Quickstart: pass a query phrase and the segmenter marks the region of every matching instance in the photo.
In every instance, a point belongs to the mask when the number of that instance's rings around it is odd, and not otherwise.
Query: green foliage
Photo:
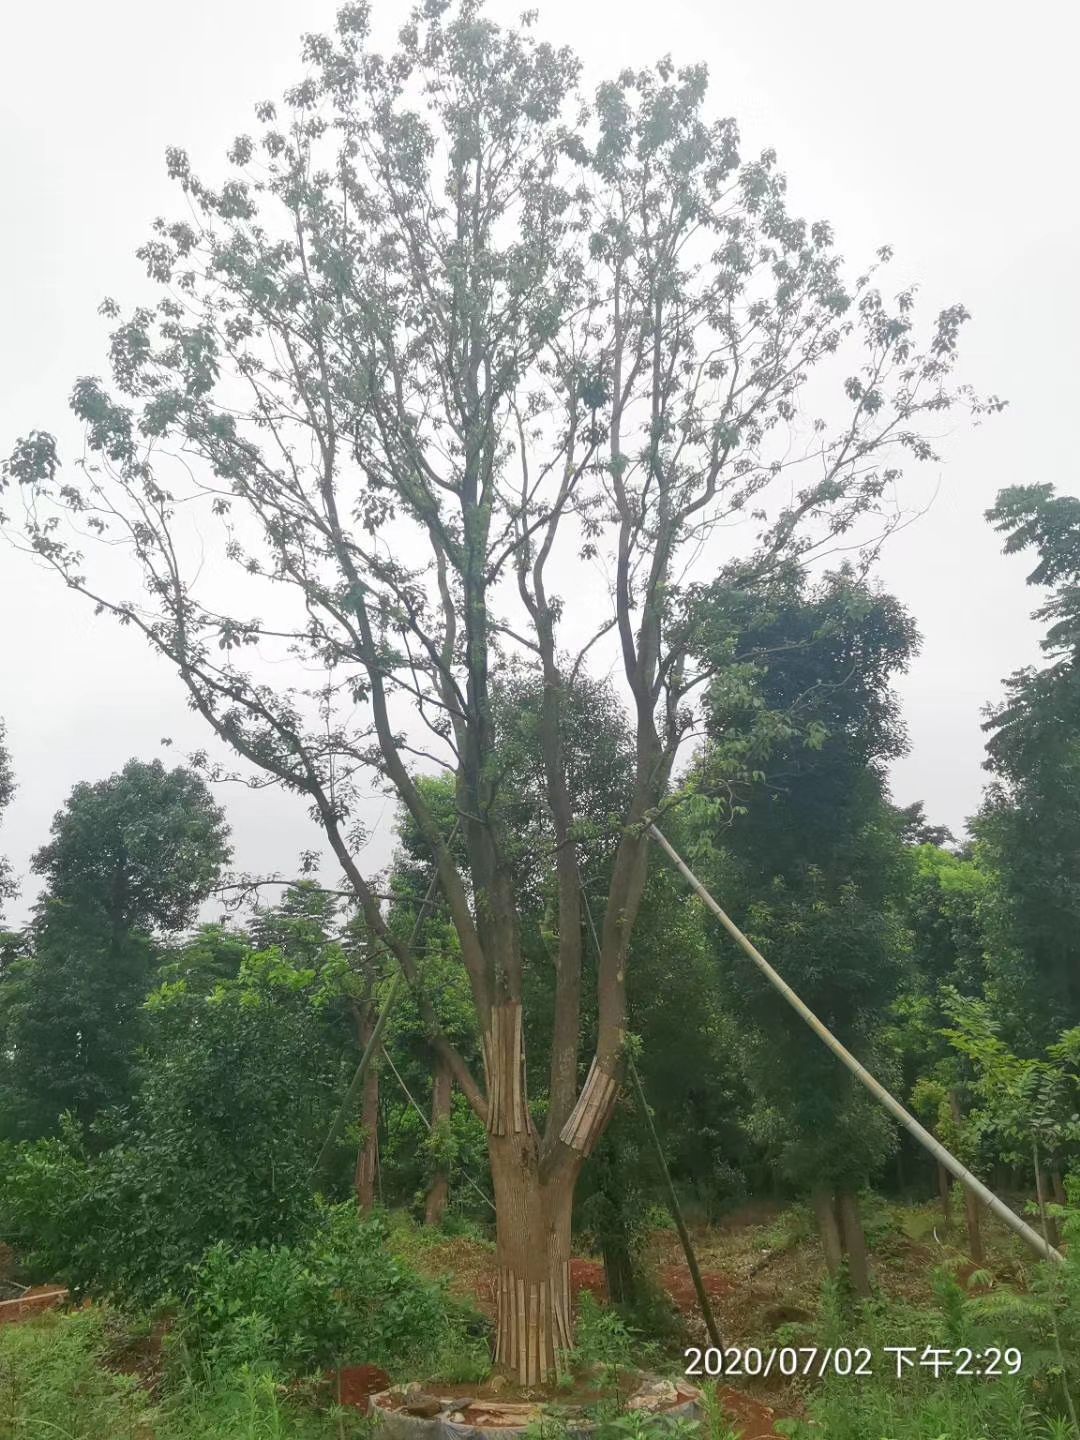
[[[131,929],[175,931],[190,921],[231,855],[224,814],[199,776],[181,766],[167,771],[160,761],[146,763],[131,759],[120,772],[100,782],[78,784],[52,822],[52,840],[34,855],[33,869],[46,879],[49,896],[71,906],[104,912],[112,924]]]
[[[1050,661],[1046,666],[1018,671],[1006,681],[1006,699],[988,714],[987,766],[995,776],[973,828],[983,857],[998,879],[987,909],[994,993],[1017,1047],[1042,1048],[1062,1030],[1080,1023],[1080,973],[1076,947],[1080,924],[1080,889],[1074,857],[1080,825],[1080,736],[1075,719],[1080,712],[1080,546],[1080,501],[1056,494],[1049,484],[1012,487],[1001,492],[988,517],[1007,538],[1005,549],[1012,554],[1034,547],[1038,560],[1028,583],[1052,588],[1049,601],[1035,612],[1035,618],[1049,623],[1042,646]]]
[[[29,1440],[48,1436],[58,1440],[226,1440],[341,1440],[366,1434],[369,1424],[355,1411],[319,1412],[285,1387],[266,1365],[244,1366],[197,1382],[185,1375],[160,1398],[152,1399],[138,1377],[120,1370],[129,1337],[118,1315],[96,1307],[71,1314],[51,1314],[27,1324],[0,1327],[0,1440]]]
[[[192,1266],[218,1241],[240,1246],[290,1241],[305,1229],[312,1211],[310,1172],[342,1087],[341,1050],[327,1024],[326,1002],[317,977],[270,953],[249,955],[235,981],[224,981],[208,994],[191,993],[183,981],[165,985],[151,997],[146,1010],[148,1041],[136,1094],[128,1110],[103,1117],[86,1140],[70,1125],[58,1139],[7,1147],[0,1170],[0,1225],[26,1248],[35,1268],[49,1278],[62,1274],[75,1286],[149,1303],[168,1293],[184,1293]]]
[[[154,952],[147,935],[124,926],[115,927],[99,908],[86,908],[48,897],[40,908],[32,951],[10,968],[4,979],[11,1051],[7,1068],[9,1088],[2,1125],[6,1134],[40,1136],[56,1129],[60,1116],[68,1111],[85,1126],[110,1105],[123,1104],[130,1096],[136,1050],[145,1033],[141,1005],[152,982]]]
[[[735,691],[723,671],[709,695],[709,747],[698,777],[702,788],[732,785],[739,804],[730,828],[719,831],[706,810],[688,815],[686,844],[702,876],[770,961],[838,1037],[889,1083],[885,1022],[906,961],[908,938],[897,904],[910,865],[900,818],[886,801],[882,767],[904,749],[904,732],[889,681],[908,664],[918,637],[902,606],[842,570],[813,588],[796,572],[747,595],[717,586],[701,597],[702,648],[710,658],[747,657]],[[725,1001],[744,1029],[741,1056],[752,1098],[751,1131],[784,1178],[799,1186],[826,1181],[857,1189],[889,1153],[895,1138],[885,1116],[723,937],[714,939]],[[732,741],[761,731],[761,716],[774,717],[752,746],[760,777],[747,783],[743,761],[729,753]]]
[[[203,781],[190,770],[131,761],[118,773],[96,784],[78,784],[52,822],[52,840],[34,856],[34,869],[46,879],[47,889],[37,912],[29,951],[0,975],[7,1056],[3,1133],[34,1137],[51,1132],[65,1110],[87,1125],[108,1106],[125,1103],[130,1097],[134,1056],[144,1034],[140,1006],[152,984],[155,953],[150,932],[174,930],[190,922],[230,855],[224,816]]]
[[[195,1274],[184,1326],[184,1340],[210,1372],[266,1363],[279,1374],[297,1375],[349,1363],[376,1363],[408,1377],[437,1372],[443,1350],[467,1351],[462,1322],[436,1287],[420,1278],[390,1252],[388,1228],[380,1218],[360,1222],[352,1205],[323,1209],[306,1240],[295,1245],[237,1250],[220,1244],[210,1250]]]
[[[635,1361],[635,1348],[632,1334],[618,1312],[609,1306],[602,1305],[587,1291],[583,1291],[578,1300],[579,1311],[575,1342],[575,1360],[584,1367],[599,1366],[612,1371],[630,1367]]]
[[[930,1380],[923,1378],[901,1388],[839,1380],[827,1383],[824,1393],[810,1401],[811,1422],[781,1421],[782,1433],[797,1440],[808,1440],[823,1434],[831,1440],[1051,1440],[1045,1421],[1031,1401],[1027,1387],[1020,1381],[1003,1380],[993,1383]]]
[[[1037,1144],[1045,1161],[1060,1169],[1080,1148],[1080,1061],[1075,1030],[1068,1032],[1046,1050],[1046,1058],[1024,1058],[1013,1053],[1001,1036],[1002,1027],[989,1003],[964,998],[953,992],[945,994],[945,1007],[952,1023],[943,1033],[957,1051],[971,1063],[975,1077],[971,1087],[977,1106],[970,1123],[998,1157],[1025,1167],[1033,1162],[1033,1146]]]
[[[911,932],[913,977],[922,993],[933,996],[941,985],[949,984],[968,995],[981,995],[985,982],[985,939],[983,913],[991,886],[991,877],[975,860],[931,844],[920,844],[913,850],[913,861],[904,898],[904,918]]]

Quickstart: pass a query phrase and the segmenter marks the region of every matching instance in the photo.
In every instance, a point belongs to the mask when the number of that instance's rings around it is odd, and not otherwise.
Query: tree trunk
[[[839,1274],[843,1259],[843,1247],[837,1214],[836,1194],[831,1189],[819,1188],[813,1192],[813,1203],[823,1247],[825,1261],[829,1275],[834,1278]]]
[[[1061,1171],[1057,1169],[1053,1169],[1050,1174],[1053,1200],[1057,1204],[1063,1206],[1067,1206],[1068,1200],[1062,1176]]]
[[[432,1132],[437,1145],[443,1141],[445,1130],[450,1118],[452,1098],[452,1076],[449,1067],[443,1058],[437,1055],[435,1061],[431,1118]],[[425,1226],[437,1226],[441,1224],[447,1203],[449,1187],[449,1172],[443,1159],[438,1157],[426,1199]]]
[[[490,1136],[489,1148],[496,1209],[497,1314],[496,1364],[513,1374],[522,1386],[534,1386],[556,1378],[572,1345],[572,1321],[569,1270],[571,1247],[571,1219],[575,1174],[573,1170],[546,1184],[541,1181],[535,1161],[535,1149],[520,1138]]]
[[[979,1265],[983,1264],[985,1256],[981,1233],[981,1224],[979,1202],[975,1195],[965,1186],[964,1191],[965,1215],[969,1253],[972,1260]]]
[[[860,1299],[870,1299],[871,1291],[868,1257],[857,1197],[852,1191],[842,1190],[839,1194],[838,1204],[843,1238],[848,1260],[849,1275],[853,1291]]]
[[[1050,1245],[1057,1249],[1060,1245],[1060,1233],[1056,1218],[1045,1213],[1045,1208],[1050,1198],[1047,1194],[1041,1165],[1036,1164],[1035,1172],[1037,1200],[1042,1214],[1045,1214],[1046,1237]]]
[[[977,1264],[982,1264],[985,1258],[981,1234],[979,1203],[977,1199],[967,1186],[963,1186],[966,1225],[969,1251],[972,1260]],[[950,1088],[949,1099],[952,1118],[958,1134],[961,1133],[964,1118],[958,1091]]]
[[[374,1209],[379,1165],[378,1129],[379,1115],[379,1077],[377,1059],[373,1059],[364,1077],[361,1101],[361,1123],[363,1138],[357,1156],[354,1179],[354,1186],[360,1211],[366,1213]],[[359,1046],[362,1053],[370,1040],[375,1022],[374,1008],[369,1004],[355,1014]]]
[[[600,1238],[601,1249],[609,1299],[615,1306],[632,1307],[637,1301],[637,1277],[625,1227],[618,1225],[604,1232]]]
[[[492,1008],[490,1028],[484,1036],[488,1145],[496,1212],[497,1310],[495,1362],[525,1387],[556,1380],[572,1347],[572,1316],[570,1286],[571,1222],[574,1191],[582,1163],[598,1141],[613,1107],[617,1082],[595,1061],[573,1112],[541,1168],[539,1139],[528,1108],[520,1003],[505,1002]]]
[[[951,1224],[951,1175],[944,1165],[938,1162],[937,1169],[939,1197],[941,1203],[944,1221],[946,1225]]]

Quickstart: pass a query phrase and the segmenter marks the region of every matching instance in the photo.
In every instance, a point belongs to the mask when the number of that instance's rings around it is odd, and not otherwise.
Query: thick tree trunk
[[[1052,1169],[1050,1176],[1051,1180],[1052,1196],[1055,1203],[1062,1206],[1067,1205],[1068,1201],[1061,1171],[1057,1169]]]
[[[378,1139],[379,1099],[379,1077],[377,1060],[373,1060],[364,1077],[361,1101],[361,1124],[364,1136],[357,1155],[354,1184],[359,1209],[367,1214],[375,1207],[379,1160]],[[369,1005],[357,1014],[357,1029],[359,1045],[362,1052],[370,1040],[375,1021],[373,1008]]]
[[[842,1234],[848,1261],[849,1275],[853,1292],[861,1299],[870,1298],[871,1290],[868,1256],[857,1197],[852,1191],[844,1190],[839,1193],[838,1204]]]
[[[450,1118],[452,1098],[452,1077],[449,1067],[441,1056],[436,1056],[433,1080],[433,1092],[431,1118],[432,1130],[438,1142]],[[426,1226],[438,1226],[442,1221],[449,1193],[449,1174],[444,1161],[438,1159],[426,1198],[425,1221]]]
[[[843,1245],[838,1221],[836,1197],[835,1192],[826,1188],[818,1188],[813,1193],[813,1203],[821,1238],[825,1261],[829,1275],[834,1278],[839,1274],[843,1260]]]
[[[495,1362],[527,1387],[555,1380],[572,1345],[572,1317],[570,1288],[571,1220],[574,1190],[582,1163],[600,1137],[611,1112],[617,1084],[595,1060],[579,1100],[542,1168],[539,1139],[528,1108],[520,1004],[507,1002],[492,1008],[490,1025],[484,1037],[488,1144],[496,1211],[497,1315]]]
[[[490,1156],[496,1208],[496,1257],[498,1274],[496,1364],[512,1373],[524,1387],[553,1381],[564,1367],[564,1358],[572,1344],[572,1319],[569,1274],[573,1193],[576,1176],[574,1168],[546,1184],[541,1181],[534,1157],[536,1151],[520,1138],[490,1137]]]

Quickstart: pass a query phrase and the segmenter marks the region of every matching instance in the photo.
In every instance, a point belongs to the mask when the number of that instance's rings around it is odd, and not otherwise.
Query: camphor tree
[[[221,740],[272,781],[307,797],[372,931],[396,956],[416,992],[433,1044],[486,1128],[496,1206],[500,1283],[497,1359],[530,1383],[551,1374],[571,1340],[567,1285],[573,1186],[615,1103],[626,1014],[626,959],[648,865],[645,823],[662,801],[707,668],[692,662],[681,591],[687,569],[721,528],[742,521],[743,548],[729,566],[733,585],[831,545],[878,538],[897,518],[892,500],[903,457],[930,458],[939,411],[987,407],[952,379],[962,307],[945,309],[918,343],[910,292],[887,304],[867,274],[846,287],[828,226],[791,216],[772,152],[742,163],[734,123],[707,119],[705,68],[630,70],[581,99],[574,56],[488,22],[476,3],[427,0],[402,29],[393,55],[372,53],[364,4],[343,8],[333,36],[306,39],[307,78],[287,94],[285,112],[261,105],[262,135],[232,145],[236,175],[216,188],[199,180],[182,150],[167,159],[189,205],[185,220],[159,223],[140,253],[162,297],[117,323],[110,345],[114,387],[80,379],[72,403],[87,432],[88,464],[63,475],[53,437],[35,430],[18,443],[4,473],[24,494],[23,541],[71,587],[140,632],[176,666],[193,705]],[[547,1068],[543,1129],[530,1112],[522,1028],[523,965],[490,690],[499,667],[516,657],[540,677],[548,858],[558,883],[555,1012]],[[433,851],[484,1043],[480,1076],[440,1031],[405,941],[389,931],[358,860],[358,785],[373,773],[398,795]],[[578,838],[563,745],[563,689],[587,665],[606,669],[616,656],[634,733],[633,773],[602,913],[595,1048],[582,1083],[580,1018],[583,935]],[[459,863],[414,777],[432,766],[451,770],[466,858]],[[115,558],[126,543],[143,585],[121,591]],[[837,404],[832,427],[799,402],[813,374],[816,399]],[[108,543],[110,574],[77,548],[96,529]],[[289,686],[265,660],[293,656],[297,683]],[[216,517],[223,553],[210,555]]]

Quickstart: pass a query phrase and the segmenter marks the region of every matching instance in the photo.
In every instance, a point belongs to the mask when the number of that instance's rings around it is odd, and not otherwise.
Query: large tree
[[[34,856],[33,867],[47,882],[30,934],[31,952],[4,974],[12,1091],[4,1123],[34,1134],[52,1129],[65,1109],[87,1123],[101,1108],[128,1098],[131,1061],[139,1038],[142,1002],[151,986],[157,952],[154,939],[189,924],[230,855],[224,816],[201,778],[188,769],[132,760],[119,772],[99,782],[78,784],[52,822],[52,840]]]
[[[118,322],[111,343],[113,390],[89,377],[76,384],[73,409],[85,425],[90,463],[65,477],[51,436],[29,433],[5,467],[28,501],[23,539],[77,591],[140,632],[175,664],[193,705],[224,743],[284,787],[307,797],[368,922],[413,982],[433,1044],[486,1128],[498,1218],[498,1358],[530,1383],[551,1373],[571,1340],[567,1284],[573,1187],[615,1104],[626,1021],[626,958],[648,868],[646,822],[661,803],[707,667],[693,661],[681,587],[701,548],[743,521],[729,579],[738,585],[834,543],[875,543],[890,526],[903,456],[926,460],[943,410],[985,408],[952,378],[963,308],[946,308],[918,341],[911,292],[885,300],[868,272],[848,284],[828,225],[791,215],[773,153],[741,161],[735,123],[707,118],[704,66],[625,71],[583,99],[573,54],[488,22],[474,0],[429,0],[410,17],[389,57],[369,48],[367,6],[347,4],[332,35],[306,38],[307,76],[229,152],[237,173],[218,187],[202,181],[181,149],[167,159],[188,203],[184,219],[158,222],[141,254],[162,298]],[[547,861],[557,881],[556,1003],[546,1065],[548,1105],[541,1128],[530,1110],[522,1025],[523,959],[492,699],[492,676],[514,656],[538,677]],[[478,1076],[439,1028],[405,940],[389,930],[361,863],[356,809],[361,779],[373,772],[398,795],[431,849],[468,978],[486,1063]],[[583,925],[579,833],[567,773],[563,696],[574,675],[619,664],[634,740],[631,774],[602,913],[595,1051],[581,1064]],[[460,858],[415,781],[417,765],[452,772],[464,850]],[[110,573],[77,553],[56,508],[109,541]],[[126,545],[144,583],[138,595],[119,591],[115,561]],[[229,559],[246,579],[248,603],[221,576]],[[297,659],[295,686],[285,684],[274,654]],[[207,562],[216,519],[224,555]]]
[[[905,669],[918,643],[913,623],[900,604],[843,570],[810,589],[799,575],[734,600],[722,587],[703,606],[703,631],[711,643],[742,660],[712,685],[707,718],[714,751],[703,760],[702,778],[721,778],[747,743],[758,746],[759,779],[749,786],[735,778],[739,814],[719,834],[707,822],[699,838],[704,873],[715,876],[717,891],[777,969],[838,1037],[874,1070],[883,1068],[885,1021],[900,981],[908,942],[899,911],[909,858],[902,841],[902,817],[887,801],[885,765],[904,751],[906,740],[891,680]],[[869,1280],[856,1196],[890,1151],[895,1136],[886,1116],[742,957],[720,938],[729,1003],[744,1025],[743,1061],[754,1102],[750,1120],[785,1181],[813,1193],[828,1262],[837,1270],[844,1241],[856,1290],[866,1294]]]
[[[987,714],[987,767],[993,777],[973,827],[981,856],[996,876],[985,906],[989,963],[993,993],[1012,1020],[1008,1034],[1024,1054],[1035,1054],[1080,1020],[1080,750],[1080,498],[1057,494],[1049,483],[1002,490],[987,517],[1006,538],[1006,553],[1036,552],[1037,562],[1027,581],[1050,589],[1049,600],[1034,613],[1047,626],[1042,645],[1047,663],[1018,670],[1005,681],[1005,699]]]

